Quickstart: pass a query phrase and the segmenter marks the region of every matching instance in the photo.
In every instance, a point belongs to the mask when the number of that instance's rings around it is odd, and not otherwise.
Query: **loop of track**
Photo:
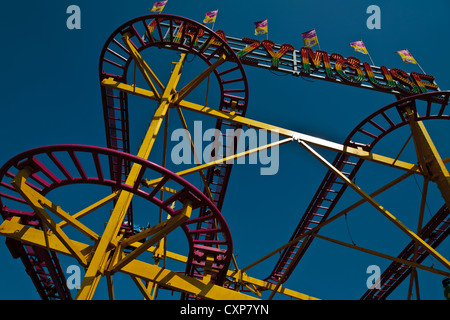
[[[418,115],[416,120],[431,120],[435,119],[450,120],[450,110],[448,106],[450,91],[442,91],[417,95],[401,99],[382,108],[365,119],[351,132],[345,141],[344,145],[361,147],[367,151],[371,151],[382,138],[393,131],[408,124],[402,112],[402,108],[407,105],[413,108]],[[340,181],[332,172],[328,171],[291,237],[289,241],[293,240],[315,227],[326,220],[347,188],[346,184]],[[283,251],[274,268],[265,281],[276,283],[282,278],[282,283],[287,280],[307,250],[314,238],[310,237],[299,252],[300,247],[303,243],[303,239],[288,247]],[[434,232],[429,231],[423,234],[426,240],[430,240],[430,245],[434,247],[443,241],[450,231],[449,209],[444,205],[423,230],[428,230],[432,228]],[[352,180],[365,160],[350,157],[344,154],[338,154],[332,164]],[[403,280],[411,269],[404,265],[401,279],[399,277],[397,282]],[[382,294],[384,299],[397,286],[390,283],[391,288]],[[365,298],[374,298],[375,292],[365,294]],[[390,278],[389,274],[385,273],[386,280]],[[433,234],[433,238],[427,239],[431,234]],[[421,255],[427,255],[423,251]]]
[[[209,66],[223,53],[227,56],[225,63],[220,66],[221,70],[213,70],[220,90],[220,98],[215,107],[224,112],[234,111],[237,115],[245,116],[248,103],[248,83],[242,64],[228,43],[217,34],[208,28],[192,20],[177,16],[159,14],[144,16],[127,22],[114,31],[106,42],[100,56],[99,72],[100,80],[111,77],[123,83],[127,83],[127,71],[133,59],[122,41],[121,36],[125,33],[132,35],[131,40],[139,53],[150,47],[187,52],[199,57]],[[121,91],[102,86],[101,91],[108,148],[130,153],[130,146],[128,111],[128,95]],[[208,187],[212,195],[212,200],[216,207],[221,211],[232,167],[230,164],[220,164],[207,169],[205,192]],[[111,169],[111,175],[125,180],[130,168],[129,163],[121,163],[112,158]],[[228,129],[234,130],[240,127],[233,123],[218,119],[215,128],[224,133]],[[128,226],[133,226],[133,219],[132,206],[125,217]],[[193,266],[189,273],[201,275],[201,270]],[[204,236],[214,242],[214,233],[210,233]],[[200,216],[208,215],[205,210],[201,209]],[[214,229],[211,223],[207,228]]]
[[[0,170],[0,186],[4,189],[0,193],[0,204],[2,208],[2,215],[4,219],[9,219],[13,216],[21,217],[23,223],[36,228],[41,228],[40,223],[34,212],[24,212],[21,208],[26,202],[9,183],[24,165],[30,166],[35,170],[26,183],[41,194],[45,195],[56,188],[73,184],[95,184],[113,187],[118,190],[124,190],[137,195],[151,202],[165,211],[172,216],[177,215],[182,209],[178,203],[177,209],[171,209],[171,204],[178,201],[182,203],[185,199],[189,199],[193,205],[192,217],[181,226],[188,238],[189,248],[188,261],[186,267],[186,273],[194,277],[202,277],[201,271],[204,267],[207,256],[214,256],[214,262],[212,268],[212,281],[219,285],[223,282],[231,260],[232,246],[231,235],[225,221],[217,208],[206,196],[187,181],[161,166],[135,156],[109,149],[97,147],[72,145],[61,145],[37,148],[23,153],[8,161]],[[116,179],[108,175],[108,166],[112,158],[142,166],[139,177],[134,185],[128,185],[120,179]],[[158,197],[160,189],[169,184],[175,183],[177,192],[162,202]],[[154,177],[163,179],[155,188],[148,190],[140,185],[141,178],[150,176]],[[202,209],[209,214],[202,216],[198,215]],[[205,225],[213,225],[215,228],[206,228]],[[212,233],[213,239],[208,238]]]

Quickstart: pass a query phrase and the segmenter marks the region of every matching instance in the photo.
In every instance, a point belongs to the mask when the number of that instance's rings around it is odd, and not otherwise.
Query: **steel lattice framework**
[[[76,145],[46,146],[26,151],[9,160],[0,170],[0,201],[3,220],[0,230],[13,257],[20,258],[42,299],[72,299],[57,254],[70,256],[87,271],[76,299],[92,299],[101,278],[106,277],[110,298],[114,298],[113,275],[123,273],[130,276],[146,299],[155,299],[159,288],[180,292],[182,299],[258,299],[263,291],[270,291],[270,300],[277,293],[299,299],[317,299],[283,287],[316,237],[390,260],[392,264],[381,274],[381,287],[368,290],[360,299],[386,299],[409,274],[414,281],[417,269],[449,277],[450,262],[436,250],[449,234],[450,175],[425,127],[425,123],[450,119],[448,104],[450,92],[440,91],[425,93],[393,89],[385,69],[361,64],[362,68],[376,73],[365,88],[376,90],[390,90],[399,100],[370,115],[356,127],[342,144],[333,142],[248,118],[246,114],[249,92],[243,64],[271,69],[275,66],[278,71],[330,80],[331,74],[323,59],[323,75],[315,75],[298,64],[298,53],[288,45],[277,46],[269,41],[262,44],[267,52],[271,50],[270,59],[258,52],[261,44],[253,40],[228,37],[222,32],[215,32],[192,20],[177,16],[160,14],[139,17],[124,24],[111,34],[100,55],[99,71],[107,147]],[[328,171],[288,242],[245,268],[238,268],[234,259],[232,234],[221,211],[233,165],[227,162],[288,143],[297,143],[324,165]],[[282,139],[278,141],[177,172],[168,169],[164,159],[161,165],[148,160],[159,132],[164,127],[167,140],[168,111],[176,110],[184,128],[189,129],[182,111],[191,111],[202,117],[215,119],[215,128],[222,132],[243,127],[278,132]],[[412,240],[396,257],[319,235],[321,229],[364,203],[368,203]],[[424,176],[424,185],[420,215],[422,220],[428,182],[436,183],[444,201],[443,205],[427,223],[414,232],[378,203],[374,198],[412,175]],[[52,191],[77,185],[107,186],[108,196],[74,214],[69,214],[47,195]],[[132,94],[156,102],[157,106],[136,156],[131,154],[130,143],[129,98]],[[374,153],[375,144],[399,128],[409,128],[417,156],[417,163],[412,163]],[[400,170],[403,174],[369,195],[353,181],[365,161]],[[162,82],[143,57],[149,47],[180,53],[166,84]],[[136,197],[160,211],[159,220],[155,225],[135,231],[136,207],[132,206]],[[211,77],[216,80],[219,93],[218,101],[208,103],[211,107],[189,101],[190,95],[200,84]],[[198,57],[206,66],[197,76],[180,89],[179,84],[185,62],[188,55]],[[111,203],[113,208],[101,233],[95,231],[80,219]],[[167,250],[166,235],[181,229],[187,240],[187,253],[183,255]],[[249,269],[279,253],[279,259],[263,281],[247,275]],[[349,186],[363,198],[335,215],[330,215]],[[421,264],[428,255],[440,262],[447,269],[439,270]],[[172,271],[166,265],[166,260],[174,260],[184,264],[184,271]],[[331,163],[316,151],[316,147],[337,153]],[[202,183],[199,188],[186,179],[191,174],[200,174]],[[313,58],[317,71],[324,56],[305,51],[307,56]],[[70,227],[90,241],[81,241],[63,228]],[[137,86],[136,77],[137,68],[146,86]],[[150,254],[154,262],[150,263],[140,259],[145,253]],[[129,79],[130,68],[134,63],[134,79]],[[355,85],[355,81],[341,80],[335,82]],[[388,83],[382,88],[382,75]],[[438,89],[433,82],[426,86]],[[167,213],[167,219],[162,218],[162,212]]]

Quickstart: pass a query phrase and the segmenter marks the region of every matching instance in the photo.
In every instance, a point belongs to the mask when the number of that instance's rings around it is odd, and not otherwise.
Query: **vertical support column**
[[[109,247],[112,240],[117,236],[118,232],[132,199],[133,194],[126,191],[120,191],[120,194],[104,232],[100,240],[87,270],[79,291],[76,297],[77,300],[90,300],[93,296],[99,280],[101,276],[100,270],[106,263],[108,259],[110,251]],[[183,52],[179,61],[176,65],[161,98],[160,103],[151,122],[137,156],[144,159],[147,159],[151,151],[165,115],[171,104],[172,97],[181,74],[182,68],[186,56]],[[131,169],[126,181],[126,185],[134,185],[141,169],[141,165],[135,163]]]
[[[446,204],[450,207],[450,175],[444,164],[444,163],[422,121],[417,121],[415,111],[409,107],[405,107],[406,113],[413,136],[414,143],[416,150],[418,161],[424,175],[429,177],[431,181],[436,183]]]

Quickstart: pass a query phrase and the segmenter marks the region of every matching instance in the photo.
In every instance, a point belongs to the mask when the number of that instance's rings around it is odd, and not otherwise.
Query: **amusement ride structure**
[[[385,299],[410,275],[410,293],[415,283],[418,297],[417,269],[450,278],[450,261],[436,250],[450,232],[450,175],[426,128],[428,122],[450,119],[448,104],[450,92],[440,91],[432,76],[373,66],[354,58],[303,48],[299,51],[289,44],[277,45],[271,41],[233,38],[184,17],[159,14],[139,17],[124,24],[111,34],[101,52],[99,71],[107,147],[79,145],[58,145],[41,147],[24,152],[11,159],[0,168],[0,204],[3,221],[0,230],[14,259],[19,257],[42,299],[72,299],[58,255],[68,256],[86,271],[75,299],[93,299],[100,279],[105,277],[110,298],[114,299],[114,275],[128,274],[146,299],[156,299],[161,290],[181,293],[181,299],[259,299],[265,294],[271,300],[276,294],[298,299],[318,298],[283,287],[316,237],[393,261],[381,275],[378,285],[363,293],[361,299]],[[234,254],[232,236],[222,209],[233,165],[228,161],[248,156],[287,143],[299,144],[327,168],[327,173],[290,237],[284,245],[244,268],[238,268]],[[259,121],[246,117],[249,94],[245,65],[393,94],[396,101],[365,118],[341,144]],[[280,140],[238,153],[212,157],[212,161],[175,172],[166,165],[168,118],[169,110],[176,111],[186,132],[190,129],[183,112],[190,111],[201,119],[213,119],[213,127],[223,133],[240,128],[249,128],[278,132]],[[363,204],[369,204],[409,238],[410,242],[396,257],[322,236],[319,230]],[[424,180],[417,230],[412,230],[376,201],[376,197],[412,175],[422,176]],[[133,155],[130,149],[130,106],[134,96],[156,102],[156,107],[137,154]],[[78,185],[109,191],[100,200],[71,215],[49,193]],[[399,159],[403,150],[394,158],[375,153],[373,149],[379,141],[401,127],[410,131],[409,142],[414,144],[418,161],[408,162]],[[353,180],[365,161],[400,171],[401,175],[370,194],[361,189]],[[441,207],[427,222],[422,224],[429,182],[435,183],[444,201]],[[143,57],[149,52],[156,56],[176,54],[179,59],[171,64],[171,71],[166,82],[149,66],[160,62]],[[251,268],[276,255],[279,259],[264,279],[258,279],[247,274]],[[332,212],[348,187],[360,195],[362,199],[332,216]],[[186,60],[194,58],[204,66],[197,76],[180,86]],[[113,207],[100,232],[89,224],[87,219],[108,204]],[[206,103],[192,102],[191,93],[205,82],[211,93],[216,92],[217,101],[212,101],[206,93]],[[162,163],[149,161],[149,154],[155,152],[156,138],[164,134]],[[174,251],[166,237],[179,231],[184,239],[183,253]],[[441,270],[421,264],[430,255],[447,269]],[[336,152],[335,161],[327,161],[316,148]],[[152,223],[139,229],[137,220],[144,215]],[[171,269],[171,262],[184,266],[181,271]],[[193,155],[203,154],[191,142]],[[150,207],[143,213],[136,201]],[[143,82],[137,86],[137,76]]]

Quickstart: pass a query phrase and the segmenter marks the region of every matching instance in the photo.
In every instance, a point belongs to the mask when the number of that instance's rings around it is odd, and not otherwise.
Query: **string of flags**
[[[317,44],[320,51],[320,45],[317,34],[315,29],[314,29],[301,33],[304,46],[310,48]],[[411,54],[408,49],[404,49],[394,52],[399,54],[401,58],[404,63],[410,63],[415,64],[425,73],[422,68],[417,61]],[[353,47],[356,52],[364,54],[368,56],[373,66],[374,65],[373,61],[367,49],[367,48],[362,40],[359,40],[348,44]],[[254,22],[255,30],[255,36],[263,35],[268,33],[268,19],[258,21]],[[203,21],[204,26],[205,25],[213,23],[213,28],[218,14],[218,9],[212,11],[206,12]],[[161,13],[166,5],[168,0],[163,1],[155,2],[151,10],[149,11],[154,12]]]

